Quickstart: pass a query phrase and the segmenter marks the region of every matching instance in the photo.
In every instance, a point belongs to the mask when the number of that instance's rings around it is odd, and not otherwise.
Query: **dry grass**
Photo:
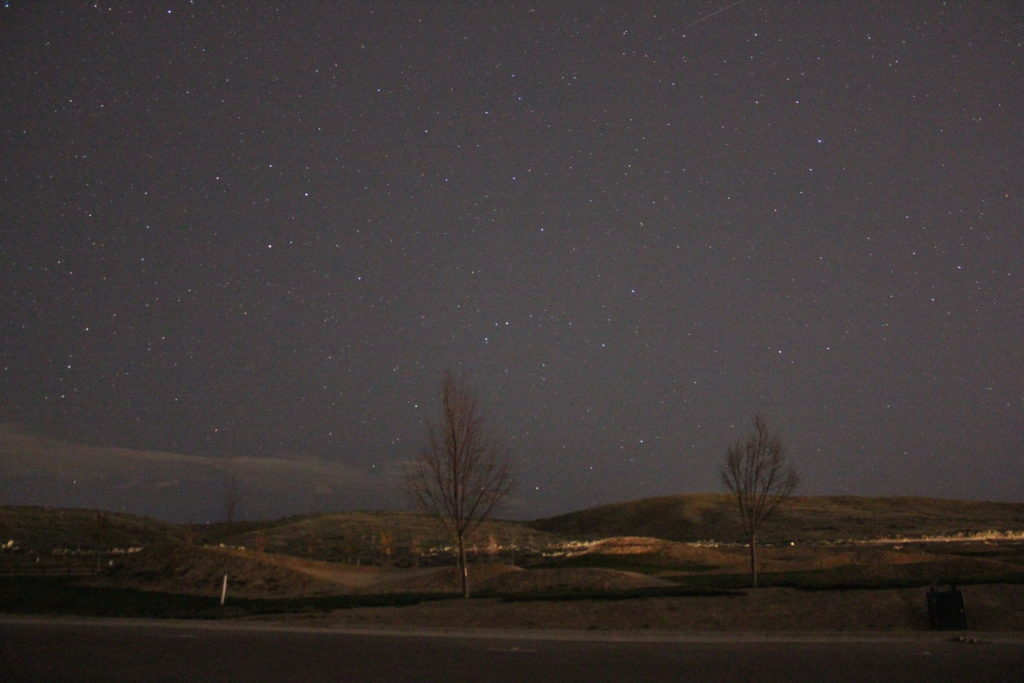
[[[89,585],[132,588],[181,594],[214,595],[219,591],[224,574],[228,574],[232,595],[248,597],[294,597],[312,595],[355,593],[454,593],[460,590],[458,570],[454,567],[403,569],[359,566],[325,562],[239,549],[184,546],[162,546],[148,549],[123,559],[117,567],[99,577],[86,581]],[[471,587],[477,592],[518,593],[554,591],[627,591],[646,587],[675,585],[669,581],[636,573],[599,568],[527,570],[511,565],[495,564],[475,564],[470,567]]]
[[[800,543],[762,547],[758,558],[766,588],[702,597],[649,597],[660,588],[743,587],[749,555],[742,545],[698,545],[635,535],[575,545],[572,554],[547,557],[545,566],[525,569],[510,564],[480,563],[470,567],[471,588],[477,593],[530,599],[441,600],[402,607],[351,608],[312,618],[332,624],[406,626],[598,629],[715,630],[910,630],[927,628],[924,587],[935,581],[964,583],[970,627],[980,630],[1022,630],[1024,619],[1024,542],[1010,539],[925,543]],[[384,533],[396,547],[421,548],[441,541],[434,521],[417,515],[384,512],[315,516],[217,528],[217,534],[277,551],[272,553],[236,547],[149,543],[142,552],[118,557],[109,571],[88,581],[93,585],[206,596],[218,596],[224,574],[229,574],[229,596],[255,598],[457,592],[459,575],[453,566],[398,569],[357,563],[378,560]],[[101,530],[96,512],[6,508],[0,522],[27,538],[39,537],[51,542],[98,534],[125,534],[125,539],[180,536],[182,528],[129,517],[112,517]],[[802,499],[803,515],[818,506],[832,514],[844,510],[853,526],[864,524],[864,515],[879,510],[903,521],[948,512],[948,501],[840,499]],[[495,522],[478,542],[517,545],[516,562],[523,563],[522,545],[534,544],[533,561],[555,538],[515,523]],[[689,520],[691,531],[715,516],[716,498],[708,495],[675,502],[678,514]],[[966,512],[951,522],[963,530],[989,513],[1012,521],[1020,508],[966,508]],[[597,510],[601,519],[624,523],[629,516],[641,528],[650,511],[644,504],[634,508]],[[330,559],[353,559],[357,564],[324,561]]]
[[[528,602],[509,602],[495,599],[449,600],[399,607],[355,608],[335,611],[326,615],[295,617],[303,622],[343,626],[606,630],[722,631],[894,631],[928,629],[925,589],[806,591],[784,588],[764,588],[729,596],[689,597],[659,597],[612,601],[592,600]],[[970,629],[981,631],[1020,631],[1024,625],[1024,586],[995,584],[964,587]]]
[[[228,575],[231,595],[247,597],[286,597],[353,592],[376,582],[380,568],[355,567],[236,549],[179,545],[152,546],[138,553],[125,557],[108,572],[82,582],[87,585],[136,589],[192,595],[215,595],[219,593],[224,574]]]
[[[746,554],[744,547],[699,547],[637,537],[604,540],[590,548],[589,559],[599,562],[638,559],[670,567],[642,573],[598,566],[525,569],[505,564],[475,564],[470,567],[471,586],[477,594],[519,596],[515,601],[493,598],[425,602],[404,607],[356,607],[319,615],[299,614],[287,620],[342,625],[636,630],[821,631],[883,631],[927,629],[926,585],[937,576],[968,576],[980,581],[997,581],[1024,568],[1020,544],[967,543],[921,547],[772,547],[764,550],[764,578],[811,572],[826,579],[823,585],[919,584],[912,588],[809,590],[778,586],[698,597],[635,597],[637,591],[687,585],[690,579],[702,581],[745,570]],[[230,575],[230,595],[242,597],[284,597],[400,593],[456,593],[459,575],[454,567],[403,569],[347,565],[239,549],[180,545],[152,547],[128,558],[93,584],[209,596],[217,595],[224,572]],[[1024,626],[1024,583],[967,584],[964,588],[971,630],[1021,630]],[[591,599],[631,595],[629,599]]]

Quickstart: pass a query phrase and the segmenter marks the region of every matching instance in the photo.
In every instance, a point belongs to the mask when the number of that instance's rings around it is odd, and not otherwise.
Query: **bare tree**
[[[223,497],[223,513],[225,522],[230,524],[235,522],[240,500],[240,489],[238,479],[233,473],[229,473],[224,481],[222,493]]]
[[[728,448],[726,459],[721,471],[722,482],[736,499],[745,535],[749,545],[752,586],[757,587],[756,542],[760,528],[782,501],[791,495],[799,483],[799,476],[792,464],[787,464],[784,447],[778,435],[770,434],[763,417],[755,416],[754,431],[746,440],[739,440]]]
[[[428,424],[428,442],[414,462],[407,480],[407,489],[412,499],[420,509],[438,516],[457,547],[463,597],[469,597],[466,539],[509,493],[512,481],[508,452],[486,430],[477,399],[463,376],[445,372],[441,392],[441,410],[438,421]]]

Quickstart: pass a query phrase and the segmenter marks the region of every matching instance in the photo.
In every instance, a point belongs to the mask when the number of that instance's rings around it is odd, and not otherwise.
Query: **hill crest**
[[[911,497],[865,497],[845,496],[796,496],[785,502],[765,524],[760,537],[766,542],[853,540],[891,536],[917,537],[996,530],[1024,530],[1024,504]],[[730,494],[687,494],[649,498],[603,505],[530,522],[535,529],[570,538],[595,539],[622,536],[641,536],[687,542],[706,540],[739,542],[743,540],[736,504]]]

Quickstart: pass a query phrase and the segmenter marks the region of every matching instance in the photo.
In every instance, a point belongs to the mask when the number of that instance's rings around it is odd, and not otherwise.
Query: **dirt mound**
[[[454,566],[410,570],[403,570],[387,577],[382,577],[369,589],[376,592],[461,592],[461,580],[458,568]],[[516,573],[525,571],[513,565],[495,564],[470,564],[468,572],[470,589],[475,591],[484,583],[493,578],[508,573]]]
[[[524,569],[512,565],[492,564],[474,564],[468,569],[471,592],[524,593],[528,592],[567,591],[591,592],[604,590],[613,591],[628,590],[653,586],[671,586],[672,582],[638,573],[599,568]],[[376,592],[457,592],[461,589],[460,576],[457,566],[413,570],[404,570],[380,577],[367,591]]]
[[[371,586],[394,575],[401,575],[400,570],[390,570],[379,567],[342,564],[283,555],[259,553],[253,551],[228,549],[226,552],[242,557],[253,558],[295,571],[302,575],[330,583],[336,587],[351,590],[357,590]]]
[[[480,583],[479,589],[501,593],[519,593],[561,591],[593,592],[598,591],[622,591],[648,587],[674,585],[672,582],[638,573],[600,568],[568,568],[566,569],[536,569],[504,573],[491,579]]]
[[[619,559],[628,558],[630,562],[655,566],[662,565],[676,570],[689,568],[696,571],[729,570],[742,565],[745,551],[738,549],[722,549],[645,537],[614,537],[595,542],[584,554],[592,556],[606,555]]]
[[[681,545],[660,539],[648,537],[624,536],[609,538],[594,542],[587,551],[591,553],[612,554],[632,554],[662,552],[671,545]]]
[[[796,571],[829,570],[851,565],[866,566],[899,565],[935,561],[937,555],[909,550],[901,550],[867,547],[842,547],[836,548],[805,546],[759,548],[758,559],[762,571]],[[734,567],[738,560],[744,571],[748,562],[747,549],[738,547],[732,555]]]
[[[91,585],[113,586],[187,594],[218,595],[221,588],[224,574],[229,576],[229,594],[250,597],[274,597],[343,592],[372,583],[375,579],[372,569],[369,573],[356,568],[227,548],[181,545],[156,545],[126,556],[101,575],[88,581]]]
[[[898,550],[879,548],[868,548],[858,551],[854,558],[854,562],[862,564],[872,564],[897,565],[919,563],[933,561],[937,558],[935,554],[910,550]]]

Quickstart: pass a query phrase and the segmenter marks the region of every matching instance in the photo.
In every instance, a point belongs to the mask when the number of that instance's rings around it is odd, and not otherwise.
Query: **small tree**
[[[785,451],[779,435],[769,434],[764,418],[756,415],[754,422],[754,433],[745,440],[739,440],[728,448],[726,459],[721,471],[722,482],[735,498],[739,509],[743,530],[749,546],[752,585],[757,588],[756,543],[760,528],[782,501],[792,494],[799,482],[799,476],[793,466],[786,463]]]
[[[223,511],[224,521],[230,524],[235,522],[240,500],[240,489],[238,479],[233,473],[229,473],[226,477],[223,487]]]
[[[441,392],[441,409],[438,421],[429,423],[427,445],[414,461],[407,480],[407,489],[414,502],[421,510],[438,516],[457,548],[463,598],[469,597],[466,539],[509,493],[512,481],[508,452],[488,434],[481,416],[477,399],[463,376],[445,372]]]

